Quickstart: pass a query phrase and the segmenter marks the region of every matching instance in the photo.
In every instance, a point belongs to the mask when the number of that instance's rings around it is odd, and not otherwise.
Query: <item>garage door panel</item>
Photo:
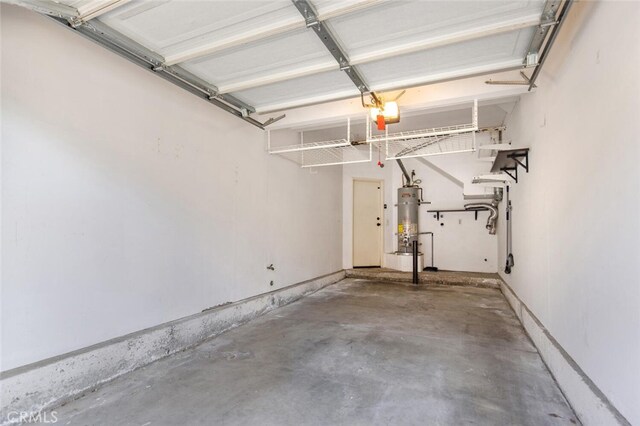
[[[211,41],[233,37],[240,33],[252,31],[260,27],[270,26],[278,22],[298,22],[301,26],[304,21],[290,1],[183,1],[175,0],[152,2],[135,0],[100,17],[103,22],[134,40],[165,56],[177,53]]]
[[[249,43],[214,54],[183,63],[182,66],[205,80],[214,81],[219,86],[241,82],[245,80],[251,80],[272,74],[284,72],[294,67],[311,67],[325,64],[337,66],[333,58],[315,34],[303,28],[292,32],[275,36],[253,43]]]
[[[434,38],[524,17],[535,17],[541,14],[544,5],[543,1],[400,1],[396,2],[386,2],[362,11],[328,20],[328,24],[349,56],[363,55],[375,50],[392,48],[421,40]]]
[[[277,83],[232,93],[236,97],[255,106],[257,110],[278,105],[284,105],[295,102],[315,99],[319,101],[325,97],[357,96],[359,92],[345,73],[337,70],[289,80]]]
[[[366,80],[372,87],[387,87],[390,82],[405,80],[417,81],[423,78],[425,82],[434,76],[474,68],[496,64],[512,63],[517,64],[521,63],[529,44],[533,29],[527,29],[518,31],[496,35],[453,45],[445,46],[360,65],[359,69]]]

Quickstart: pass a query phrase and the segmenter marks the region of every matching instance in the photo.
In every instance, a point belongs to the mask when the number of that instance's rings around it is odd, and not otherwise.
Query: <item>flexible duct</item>
[[[464,205],[466,210],[471,210],[481,208],[489,210],[490,212],[487,222],[486,227],[489,231],[489,234],[494,235],[496,232],[496,227],[497,223],[498,213],[497,207],[492,204],[484,203],[472,203]]]

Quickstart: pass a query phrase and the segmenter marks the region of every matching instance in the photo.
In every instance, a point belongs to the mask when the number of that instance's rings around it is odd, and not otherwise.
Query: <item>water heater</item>
[[[397,201],[397,223],[398,247],[397,254],[401,254],[412,255],[412,250],[413,242],[418,240],[418,228],[419,208],[421,200],[421,188],[416,185],[398,187]]]

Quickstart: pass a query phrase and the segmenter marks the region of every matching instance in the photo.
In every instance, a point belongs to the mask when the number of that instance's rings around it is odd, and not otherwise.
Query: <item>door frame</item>
[[[356,181],[365,182],[377,182],[380,186],[380,210],[381,226],[382,228],[380,232],[380,267],[383,267],[384,261],[384,234],[386,223],[384,204],[384,179],[368,178],[352,177],[352,196],[351,205],[352,211],[351,242],[352,254],[351,259],[353,268],[357,267],[354,265],[355,253],[355,196],[354,198],[355,190]]]

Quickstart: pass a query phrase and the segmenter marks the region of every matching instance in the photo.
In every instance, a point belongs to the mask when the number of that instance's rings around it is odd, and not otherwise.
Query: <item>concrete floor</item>
[[[500,288],[501,279],[497,273],[487,273],[465,272],[440,270],[436,272],[424,271],[419,272],[419,284],[459,285],[470,287],[477,287]],[[379,281],[412,282],[413,276],[412,272],[402,272],[397,270],[386,268],[358,268],[346,270],[346,276],[352,278],[359,278]]]
[[[489,288],[414,286],[350,278],[208,341],[199,346],[133,372],[57,409],[58,424],[161,425],[194,424],[238,425],[412,424],[447,425],[472,424],[511,425],[541,425],[576,424],[575,416],[500,292]]]

